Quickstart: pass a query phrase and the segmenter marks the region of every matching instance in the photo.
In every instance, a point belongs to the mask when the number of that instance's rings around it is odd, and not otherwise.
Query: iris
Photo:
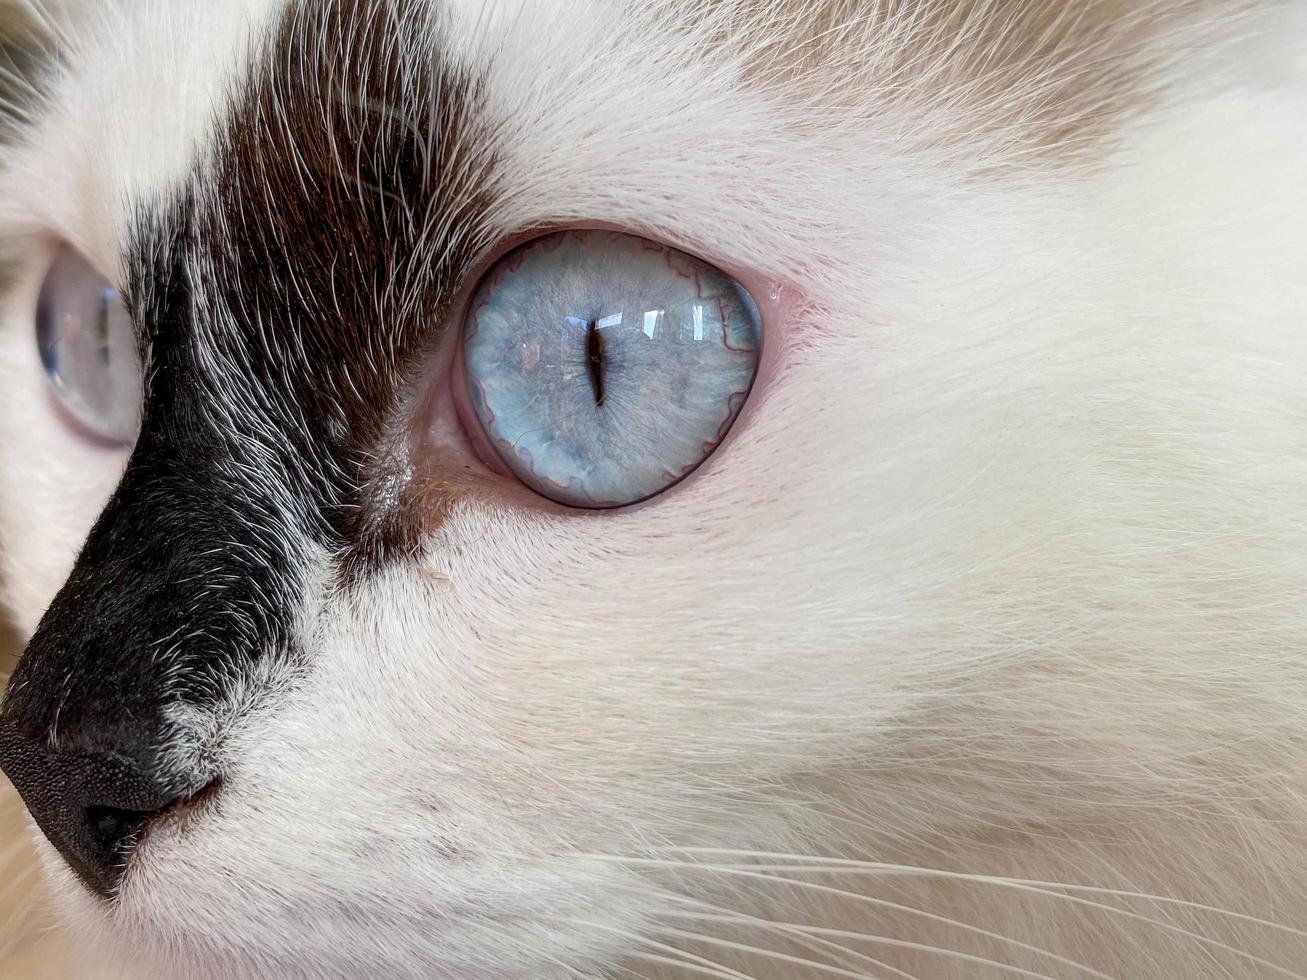
[[[62,246],[43,284],[38,301],[35,325],[41,360],[57,399],[76,422],[95,436],[116,444],[130,444],[136,440],[142,397],[142,378],[132,322],[119,293],[77,252],[67,245]]]
[[[756,305],[743,287],[720,269],[684,252],[633,235],[598,230],[557,232],[524,244],[501,259],[480,283],[467,313],[463,358],[471,407],[500,458],[523,483],[544,496],[573,507],[610,509],[657,495],[689,474],[712,454],[738,416],[757,374],[763,331]]]

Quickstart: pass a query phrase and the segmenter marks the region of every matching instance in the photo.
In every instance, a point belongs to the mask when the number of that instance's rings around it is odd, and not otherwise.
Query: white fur
[[[931,91],[917,112],[872,87],[823,109],[826,87],[759,81],[686,4],[516,3],[487,17],[472,0],[454,4],[444,26],[465,58],[486,71],[481,147],[496,154],[493,238],[538,223],[603,221],[675,242],[774,287],[773,362],[734,438],[696,477],[645,508],[576,518],[467,502],[428,540],[424,569],[397,567],[339,601],[306,595],[300,630],[310,668],[252,705],[224,740],[222,809],[152,834],[113,911],[83,895],[55,858],[46,861],[65,919],[112,976],[545,978],[600,975],[621,961],[646,976],[694,976],[636,952],[677,960],[691,931],[713,937],[693,954],[761,978],[816,976],[785,956],[824,962],[853,976],[1018,976],[983,959],[1055,977],[1269,977],[1307,974],[1307,939],[1231,912],[1307,929],[1307,237],[1307,18],[1300,3],[1275,5],[1201,35],[1154,75],[1159,103],[1128,120],[1097,159],[1043,157],[1006,131],[955,137],[966,100]],[[73,68],[54,97],[55,113],[2,176],[4,232],[11,241],[71,240],[114,271],[126,206],[182,179],[273,1],[115,2],[68,22]],[[31,339],[31,308],[49,248],[33,246],[0,328],[0,522],[9,600],[24,630],[34,627],[125,460],[81,444],[51,412]],[[770,870],[704,871],[744,859],[695,847],[806,855],[822,872],[784,872],[815,887],[778,888]],[[872,939],[684,917],[690,911],[868,934]],[[989,876],[969,881],[869,865],[832,872],[831,857]],[[1157,895],[1137,898],[1015,885],[1012,877]],[[774,956],[739,961],[724,941],[774,949]]]

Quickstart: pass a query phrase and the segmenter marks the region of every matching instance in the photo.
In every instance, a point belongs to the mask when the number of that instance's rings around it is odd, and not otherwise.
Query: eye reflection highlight
[[[570,506],[596,508],[623,506],[653,496],[679,481],[709,457],[738,416],[756,375],[761,345],[761,323],[750,295],[724,272],[686,253],[634,236],[608,231],[569,231],[538,238],[507,255],[486,276],[472,301],[466,323],[464,361],[471,405],[496,451],[518,478],[540,494]]]

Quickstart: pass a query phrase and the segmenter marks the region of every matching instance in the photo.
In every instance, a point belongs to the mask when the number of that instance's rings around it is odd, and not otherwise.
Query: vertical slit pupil
[[[603,368],[603,340],[595,320],[591,320],[587,323],[586,350],[586,363],[592,389],[597,407],[602,406],[604,401]]]

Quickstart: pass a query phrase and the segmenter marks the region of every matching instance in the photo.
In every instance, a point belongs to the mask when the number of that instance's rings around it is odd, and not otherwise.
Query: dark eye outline
[[[780,345],[769,340],[774,328],[771,304],[759,299],[759,277],[741,271],[732,264],[705,259],[695,248],[636,229],[600,222],[537,226],[507,237],[471,269],[459,287],[446,319],[454,336],[440,372],[450,391],[460,430],[478,461],[511,489],[514,499],[560,514],[592,516],[621,513],[651,505],[704,471],[712,460],[719,457],[747,427],[765,380],[773,375],[775,352]],[[755,310],[759,325],[757,364],[750,387],[743,395],[741,406],[710,452],[676,480],[637,500],[613,505],[585,507],[572,505],[544,495],[521,480],[499,455],[472,405],[464,365],[467,316],[485,278],[506,256],[538,239],[570,231],[609,231],[637,237],[684,253],[721,271],[741,286]]]
[[[106,274],[83,252],[62,238],[50,238],[47,244],[48,257],[40,265],[41,277],[32,309],[32,335],[43,376],[43,383],[48,401],[54,412],[68,428],[84,441],[96,448],[114,452],[132,449],[137,441],[145,397],[146,356],[137,343],[133,344],[141,385],[136,406],[137,420],[136,432],[130,437],[120,437],[98,429],[78,415],[69,403],[69,399],[78,396],[70,387],[61,392],[54,348],[43,335],[42,322],[48,311],[47,284],[58,263],[67,255],[73,256],[98,277],[102,284],[101,289],[109,291],[123,304],[124,312],[131,314],[120,291]]]

